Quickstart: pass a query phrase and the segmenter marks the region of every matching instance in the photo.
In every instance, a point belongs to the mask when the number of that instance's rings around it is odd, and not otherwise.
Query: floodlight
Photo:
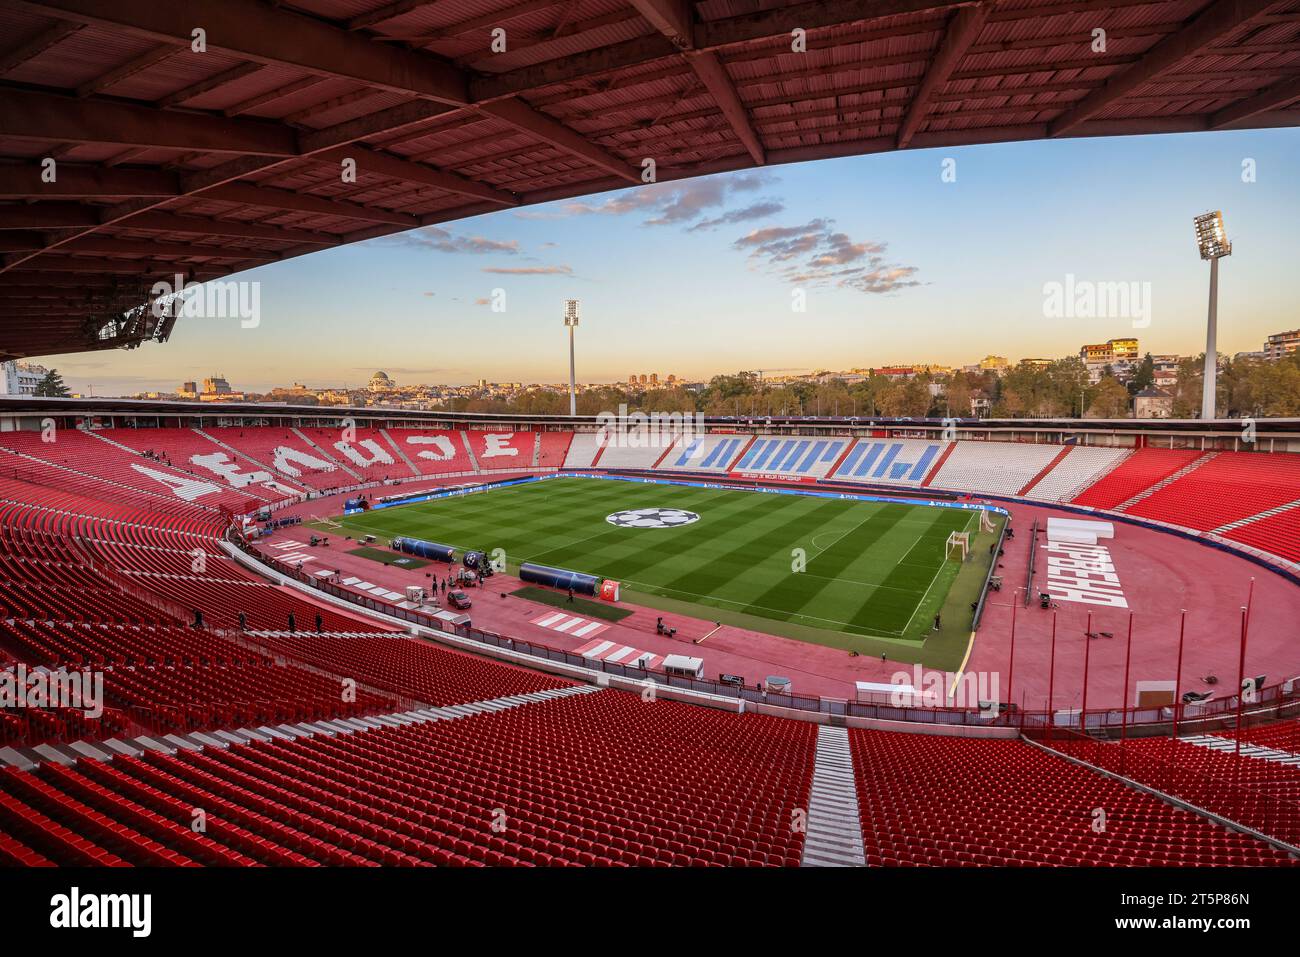
[[[1203,372],[1202,419],[1214,419],[1216,415],[1217,357],[1217,322],[1218,268],[1220,259],[1231,254],[1232,247],[1226,236],[1221,212],[1217,210],[1194,217],[1194,223],[1200,257],[1210,262],[1210,283],[1207,328],[1207,342]]]
[[[1200,257],[1204,260],[1214,260],[1231,254],[1232,247],[1226,236],[1221,211],[1213,211],[1194,218],[1195,230]]]
[[[579,324],[579,314],[580,302],[576,299],[565,300],[564,323],[569,330],[570,362],[570,416],[576,416],[576,384],[574,342],[574,330]]]

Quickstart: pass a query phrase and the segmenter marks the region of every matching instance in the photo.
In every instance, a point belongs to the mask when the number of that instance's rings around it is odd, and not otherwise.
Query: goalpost
[[[987,509],[980,509],[980,530],[984,532],[993,532],[996,527]]]
[[[955,559],[964,562],[968,556],[969,546],[969,532],[955,532],[950,532],[945,549],[945,559],[950,560]]]

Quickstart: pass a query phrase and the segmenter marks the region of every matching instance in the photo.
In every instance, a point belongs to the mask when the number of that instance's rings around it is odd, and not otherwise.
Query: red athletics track
[[[1091,610],[1093,632],[1111,631],[1113,638],[1092,638],[1088,674],[1088,708],[1121,706],[1129,612],[1134,613],[1130,684],[1175,678],[1180,612],[1187,609],[1182,689],[1232,694],[1239,670],[1241,612],[1254,577],[1254,597],[1247,645],[1246,675],[1266,675],[1268,684],[1300,674],[1300,586],[1258,564],[1228,552],[1166,532],[1114,520],[1115,539],[1098,543],[1108,546],[1129,609],[1119,609],[1058,600],[1054,708],[1080,707],[1082,700],[1087,619]],[[992,595],[967,667],[971,671],[1000,672],[1004,695],[1009,664],[1012,590],[1024,585],[1030,525],[1036,517],[1044,527],[1048,516],[1089,517],[1039,505],[1010,504],[1018,537],[1007,544],[1003,560],[1004,590]],[[1012,698],[1029,710],[1042,710],[1047,704],[1052,614],[1033,601],[1017,610]],[[1047,561],[1040,532],[1034,592],[1045,590]],[[1220,679],[1216,686],[1200,680],[1211,673]]]
[[[1079,707],[1082,701],[1087,615],[1093,612],[1093,632],[1111,631],[1115,637],[1092,639],[1089,666],[1088,709],[1120,707],[1129,610],[1134,619],[1130,687],[1141,681],[1174,679],[1180,610],[1188,611],[1182,682],[1183,690],[1212,690],[1200,680],[1209,673],[1219,676],[1218,694],[1231,693],[1237,678],[1241,607],[1255,578],[1246,674],[1266,674],[1269,684],[1300,674],[1300,586],[1244,558],[1169,533],[1116,521],[1114,539],[1106,543],[1130,609],[1058,601],[1054,707]],[[707,678],[723,673],[743,676],[750,685],[773,673],[792,679],[795,693],[851,699],[854,680],[889,681],[899,670],[911,674],[913,665],[849,655],[843,651],[725,625],[700,646],[691,641],[715,628],[713,621],[626,605],[634,614],[601,630],[597,637],[658,655],[691,654],[704,658]],[[998,502],[1011,511],[1017,536],[1006,544],[999,570],[1005,586],[992,594],[965,670],[998,675],[1000,693],[1031,711],[1046,707],[1052,612],[1040,609],[1036,600],[1016,611],[1015,671],[1008,673],[1013,598],[1024,586],[1031,524],[1036,517],[1044,526],[1048,515],[1085,516],[1037,504]],[[474,627],[571,651],[591,642],[532,623],[551,607],[500,595],[520,587],[516,578],[498,574],[484,588],[472,590]],[[399,592],[408,584],[428,584],[428,573],[447,573],[439,563],[410,571],[345,553],[353,544],[332,534],[330,547],[320,551],[328,566]],[[299,504],[276,515],[338,515],[344,495]],[[301,542],[322,531],[299,526],[282,529],[260,542],[264,547],[289,539]],[[1040,536],[1035,593],[1045,584],[1047,563]],[[679,632],[675,640],[656,635],[655,623],[660,616]],[[426,484],[458,484],[468,476]]]

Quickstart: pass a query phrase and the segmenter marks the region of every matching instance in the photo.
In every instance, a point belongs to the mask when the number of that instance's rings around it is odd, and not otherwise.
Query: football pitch
[[[503,549],[511,572],[522,562],[547,564],[620,581],[628,601],[837,647],[873,653],[886,641],[894,658],[897,644],[914,646],[943,634],[964,644],[970,630],[971,602],[977,598],[991,559],[987,550],[996,533],[980,533],[976,510],[585,478],[558,478],[337,518],[350,533],[413,537],[453,546],[458,551]],[[946,543],[952,531],[971,532],[971,556],[966,562],[946,559]],[[634,515],[607,521],[611,515],[648,508],[651,527]],[[935,613],[943,613],[942,633],[933,632]],[[672,513],[657,515],[654,510],[680,510],[699,518]]]

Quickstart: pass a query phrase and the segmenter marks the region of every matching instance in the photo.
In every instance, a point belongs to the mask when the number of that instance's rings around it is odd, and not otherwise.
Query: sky
[[[565,298],[582,301],[576,352],[580,382],[625,381],[632,372],[695,379],[745,369],[772,375],[926,362],[963,366],[992,353],[1012,359],[1074,355],[1083,343],[1136,335],[1144,352],[1196,354],[1204,349],[1208,267],[1197,255],[1191,218],[1221,208],[1234,253],[1220,265],[1219,351],[1259,350],[1266,335],[1300,326],[1300,130],[1287,129],[996,144],[817,161],[635,188],[491,214],[319,252],[241,273],[237,278],[260,283],[257,324],[233,318],[181,318],[169,342],[123,351],[42,358],[76,391],[117,396],[147,390],[174,391],[182,382],[222,373],[236,389],[258,391],[299,381],[313,387],[362,386],[380,369],[402,384],[567,381],[568,346],[562,319]],[[1100,284],[1123,284],[1128,303],[1101,295],[1090,309],[1087,295]]]

